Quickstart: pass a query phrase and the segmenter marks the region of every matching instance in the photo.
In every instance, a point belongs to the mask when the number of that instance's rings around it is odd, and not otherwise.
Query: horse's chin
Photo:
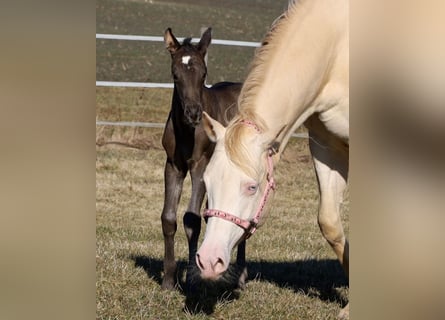
[[[225,274],[226,274],[227,268],[223,269],[218,269],[220,270],[216,271],[212,269],[205,269],[197,268],[198,274],[198,275],[201,279],[202,280],[206,282],[215,282],[220,280],[223,279]]]
[[[206,282],[215,282],[221,280],[223,274],[213,274],[215,273],[208,274],[204,272],[201,272],[200,275],[201,279]]]

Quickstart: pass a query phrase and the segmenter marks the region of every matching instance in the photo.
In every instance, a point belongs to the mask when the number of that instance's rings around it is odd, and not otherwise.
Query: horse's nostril
[[[199,254],[196,254],[196,262],[200,270],[201,268],[201,270],[204,269],[204,267],[201,261],[200,256]]]
[[[222,258],[218,258],[213,266],[213,269],[216,274],[220,274],[224,272],[226,270],[224,262]]]
[[[218,266],[224,266],[224,263],[222,259],[220,258],[218,258],[214,266],[215,266],[216,269]]]

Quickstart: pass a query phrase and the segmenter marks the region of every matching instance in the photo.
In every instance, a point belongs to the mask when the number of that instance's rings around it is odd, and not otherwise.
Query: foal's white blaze
[[[183,56],[182,59],[182,63],[186,65],[188,65],[190,60],[191,56]]]

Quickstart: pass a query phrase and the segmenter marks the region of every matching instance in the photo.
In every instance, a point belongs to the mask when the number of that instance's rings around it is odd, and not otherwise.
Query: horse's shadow
[[[311,297],[317,297],[321,300],[329,302],[337,302],[344,306],[347,302],[336,288],[347,286],[348,282],[338,261],[333,259],[317,260],[311,259],[292,262],[280,262],[263,260],[247,262],[247,266],[249,274],[248,280],[266,281],[275,284],[280,287],[293,289],[297,293],[302,293]],[[187,262],[183,260],[177,262],[177,288],[185,297],[185,303],[184,310],[193,314],[203,312],[208,315],[213,313],[216,305],[218,301],[232,301],[240,298],[240,291],[234,283],[228,282],[218,282],[214,283],[196,282],[191,290],[183,290],[186,286],[181,276],[187,269]],[[153,279],[161,286],[162,280],[163,261],[159,259],[144,256],[132,256],[131,258],[134,262],[136,267],[143,268],[149,277]],[[237,273],[235,267],[232,275]]]

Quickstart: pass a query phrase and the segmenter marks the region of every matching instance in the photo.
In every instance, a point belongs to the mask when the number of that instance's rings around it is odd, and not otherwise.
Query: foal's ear
[[[224,126],[217,121],[212,118],[204,111],[203,113],[202,124],[204,129],[207,134],[208,137],[211,141],[216,143],[219,140],[224,137],[226,129]]]
[[[203,56],[205,56],[207,49],[211,42],[211,27],[209,27],[202,35],[200,41],[198,45],[198,49]]]
[[[164,40],[166,47],[167,50],[172,54],[173,54],[180,48],[180,44],[175,37],[172,32],[171,28],[167,28],[165,31],[164,36]]]

